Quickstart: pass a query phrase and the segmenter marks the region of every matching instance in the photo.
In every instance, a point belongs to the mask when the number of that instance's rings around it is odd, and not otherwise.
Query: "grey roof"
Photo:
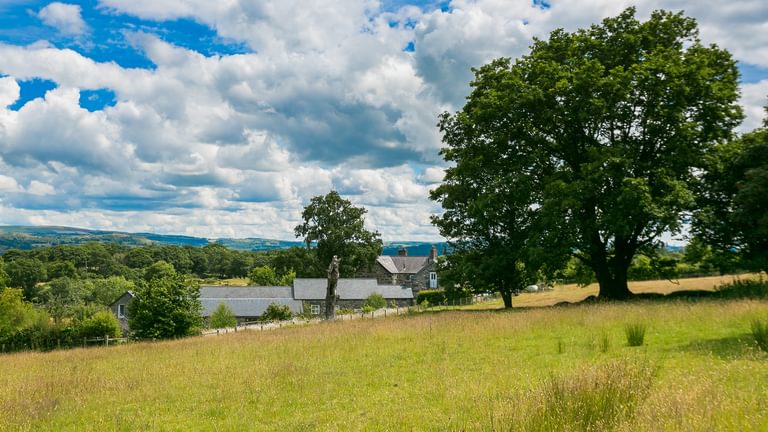
[[[117,303],[122,299],[127,296],[131,298],[134,298],[135,296],[134,292],[130,290],[123,292],[115,301],[113,301],[110,305],[110,307],[114,306]]]
[[[292,298],[292,288],[289,286],[242,286],[238,287],[228,286],[202,286],[200,290],[200,296],[201,300],[204,298]]]
[[[236,317],[257,317],[263,315],[267,308],[271,303],[275,303],[279,305],[288,305],[293,313],[302,313],[302,302],[288,298],[201,298],[202,310],[203,317],[209,317],[221,303],[226,304],[232,311]]]
[[[429,264],[429,256],[379,256],[377,260],[390,274],[416,274]]]
[[[226,304],[237,317],[255,317],[263,315],[268,306],[272,303],[289,306],[292,312],[297,313],[302,312],[302,303],[292,298],[292,287],[260,286],[234,287],[202,286],[200,292],[200,300],[203,309],[202,316],[209,317],[221,303]]]
[[[398,285],[378,285],[376,279],[366,279],[340,278],[337,287],[337,292],[341,300],[364,300],[374,293],[379,293],[386,299],[413,299],[413,293],[410,288],[403,288]],[[295,300],[316,300],[325,299],[327,290],[327,279],[317,278],[296,278],[293,284]]]

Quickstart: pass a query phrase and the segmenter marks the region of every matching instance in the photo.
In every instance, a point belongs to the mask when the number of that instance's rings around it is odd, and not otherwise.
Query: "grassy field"
[[[247,431],[354,430],[592,430],[655,431],[768,430],[768,354],[757,349],[749,331],[754,317],[768,318],[768,300],[695,301],[670,301],[591,304],[506,311],[446,311],[385,319],[331,323],[265,332],[244,332],[218,337],[41,353],[28,353],[0,356],[0,430],[60,431],[159,430]],[[646,329],[643,347],[627,347],[624,328],[631,323]]]

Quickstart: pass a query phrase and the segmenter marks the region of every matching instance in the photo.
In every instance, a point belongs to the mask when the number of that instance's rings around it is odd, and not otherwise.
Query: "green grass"
[[[240,332],[223,336],[42,353],[25,353],[0,356],[0,430],[27,431],[195,430],[210,431],[275,430],[390,430],[477,430],[606,430],[627,431],[768,430],[768,355],[757,348],[750,331],[752,318],[768,314],[767,300],[702,300],[695,302],[680,301],[611,303],[510,311],[451,311],[415,314],[386,319],[347,321],[261,332]],[[644,322],[649,343],[637,349],[622,344],[626,322]]]
[[[768,352],[768,319],[766,320],[756,318],[752,320],[751,326],[752,334],[759,348],[764,351]]]

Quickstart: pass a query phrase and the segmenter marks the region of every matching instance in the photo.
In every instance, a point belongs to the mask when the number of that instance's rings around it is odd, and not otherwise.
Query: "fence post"
[[[105,346],[108,346],[109,342],[109,336],[107,335],[105,335]]]

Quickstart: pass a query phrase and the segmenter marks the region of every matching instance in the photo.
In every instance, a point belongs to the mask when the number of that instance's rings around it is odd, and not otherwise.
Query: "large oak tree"
[[[627,269],[637,253],[651,253],[661,234],[680,230],[682,215],[692,210],[695,202],[690,188],[706,155],[716,143],[727,141],[742,117],[738,104],[738,70],[728,51],[700,44],[696,21],[683,15],[656,10],[644,23],[636,19],[633,7],[618,16],[573,33],[555,29],[546,40],[535,40],[529,53],[513,62],[503,57],[476,69],[471,93],[462,111],[443,115],[439,124],[444,136],[443,156],[451,164],[443,184],[432,195],[447,211],[437,222],[445,236],[484,243],[501,236],[523,261],[531,244],[549,244],[555,252],[563,246],[594,271],[603,298],[625,298],[631,295],[627,285]]]

